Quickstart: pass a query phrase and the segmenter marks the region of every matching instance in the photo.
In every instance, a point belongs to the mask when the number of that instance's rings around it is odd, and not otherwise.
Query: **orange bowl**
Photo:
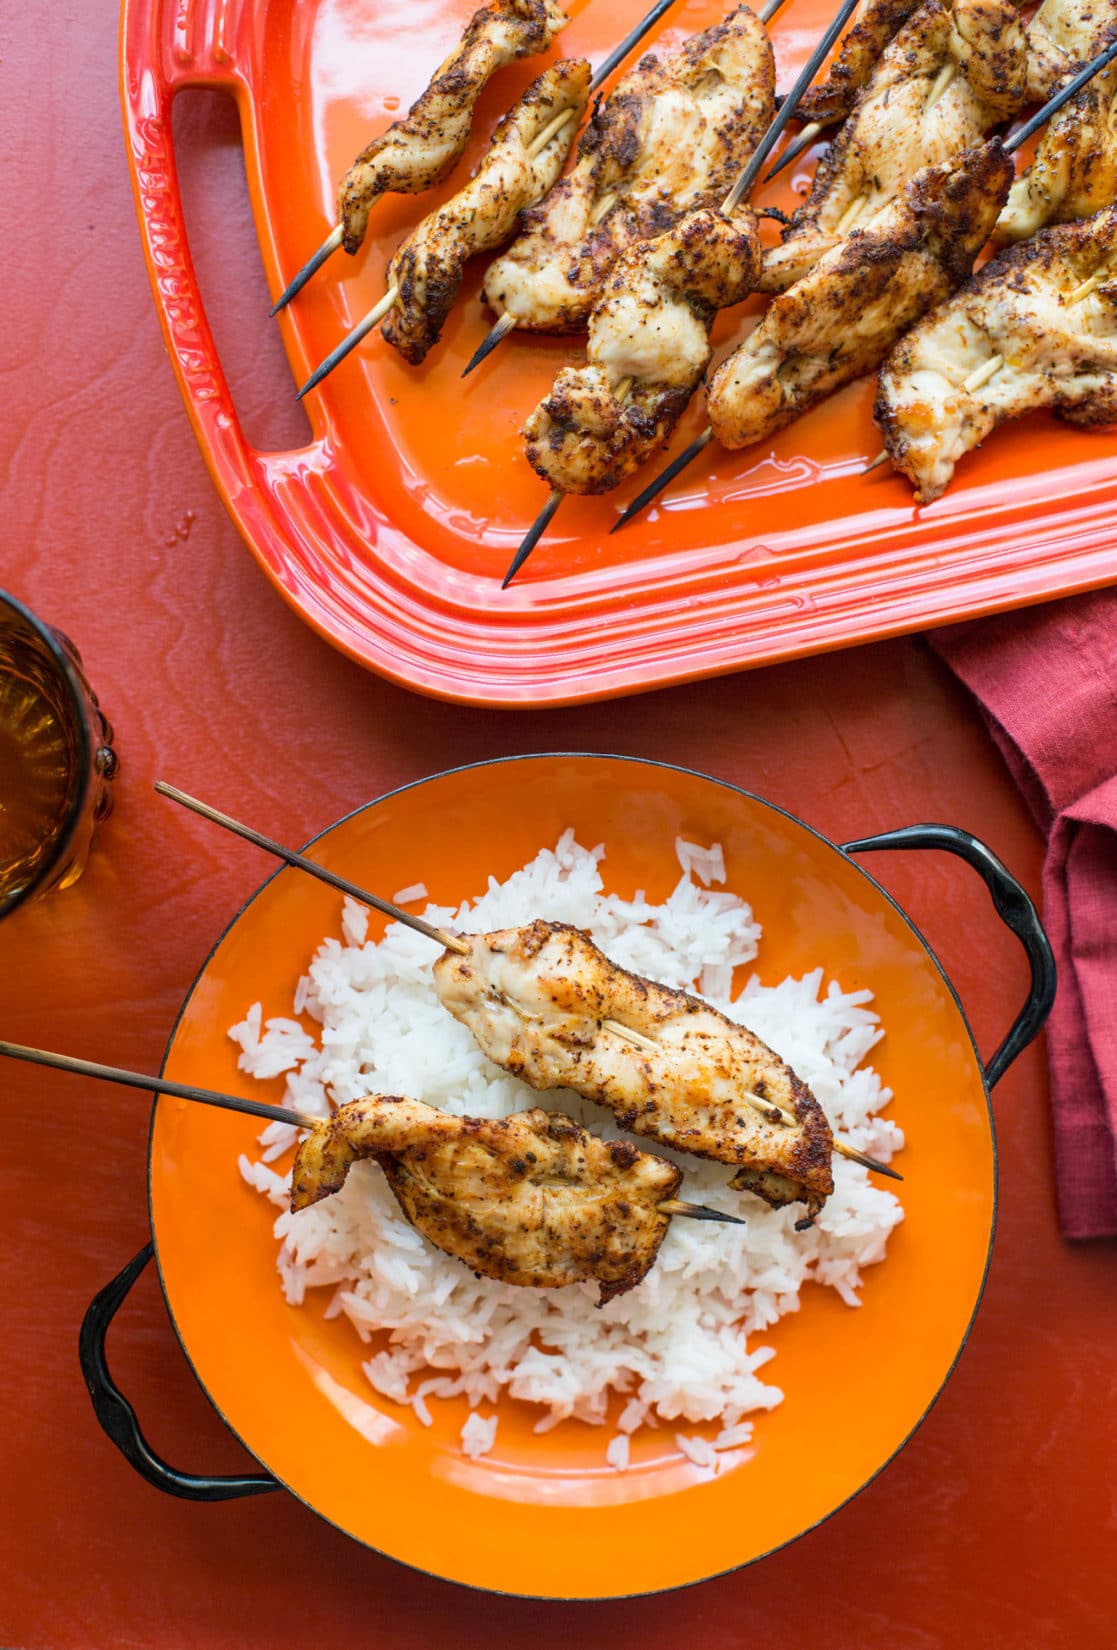
[[[569,1420],[542,1437],[532,1432],[538,1409],[502,1399],[497,1442],[488,1457],[468,1461],[458,1448],[465,1401],[437,1405],[431,1428],[372,1390],[360,1369],[369,1352],[346,1321],[285,1304],[276,1279],[273,1210],[239,1178],[237,1154],[252,1150],[259,1123],[174,1099],[156,1103],[150,1142],[150,1213],[162,1286],[181,1343],[209,1397],[247,1448],[301,1500],[357,1540],[424,1571],[474,1586],[532,1596],[598,1598],[670,1589],[750,1562],[802,1534],[854,1496],[900,1448],[932,1404],[961,1349],[980,1297],[995,1223],[995,1144],[985,1079],[964,1015],[938,963],[907,917],[847,854],[786,813],[741,790],[685,770],[622,758],[549,754],[463,768],[402,789],[359,810],[316,837],[312,857],[359,884],[387,892],[421,880],[440,904],[482,893],[490,874],[503,878],[572,825],[583,844],[606,843],[602,872],[610,891],[664,898],[679,876],[674,837],[723,843],[728,885],[748,898],[765,933],[756,967],[766,984],[820,965],[846,989],[871,987],[886,1033],[871,1059],[895,1097],[890,1114],[905,1128],[903,1214],[884,1263],[866,1270],[861,1310],[849,1310],[830,1291],[808,1284],[799,1310],[766,1334],[784,1403],[757,1419],[753,1447],[714,1475],[680,1454],[669,1427],[649,1434],[634,1468],[619,1474],[604,1463],[605,1430]],[[293,989],[321,937],[337,930],[340,895],[301,872],[283,867],[236,917],[203,967],[173,1033],[164,1067],[167,1077],[260,1098],[269,1089],[238,1072],[227,1030],[257,1000],[268,1014],[289,1015]]]

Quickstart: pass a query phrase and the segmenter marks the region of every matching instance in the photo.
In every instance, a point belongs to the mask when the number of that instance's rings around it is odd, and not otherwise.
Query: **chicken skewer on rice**
[[[375,1095],[346,1103],[299,1144],[292,1172],[291,1208],[297,1212],[338,1191],[358,1159],[377,1161],[406,1219],[436,1247],[483,1276],[514,1285],[553,1289],[588,1279],[598,1283],[600,1305],[639,1284],[655,1261],[673,1213],[699,1208],[675,1201],[683,1173],[673,1164],[624,1141],[604,1142],[568,1116],[536,1108],[497,1120],[453,1115],[409,1098]]]
[[[760,290],[781,293],[802,277],[822,255],[898,196],[920,168],[951,159],[979,142],[1020,108],[1025,98],[1026,40],[1015,9],[1007,0],[925,0],[886,49],[845,124],[818,165],[810,195],[793,216],[778,245],[765,253]]]
[[[468,1028],[487,1057],[535,1089],[566,1087],[611,1110],[622,1127],[683,1152],[735,1166],[734,1189],[754,1192],[773,1208],[803,1201],[808,1211],[797,1226],[808,1227],[832,1190],[833,1135],[822,1108],[796,1074],[755,1035],[689,994],[637,977],[611,963],[584,933],[567,925],[538,920],[522,928],[461,937],[465,950],[447,949],[434,965],[435,988],[444,1007]]]
[[[662,62],[649,53],[598,107],[580,141],[576,164],[541,203],[524,213],[518,237],[487,269],[482,295],[499,320],[466,369],[468,374],[511,329],[565,333],[584,328],[615,260],[632,245],[666,231],[689,212],[719,204],[774,117],[775,70],[771,44],[761,21],[743,5],[719,24],[694,37]]]
[[[775,1207],[804,1200],[809,1222],[832,1188],[832,1152],[896,1179],[902,1176],[833,1135],[824,1112],[796,1074],[753,1034],[689,994],[633,975],[608,959],[582,931],[541,919],[523,928],[465,937],[440,929],[160,780],[156,790],[235,834],[435,941],[444,952],[434,965],[434,987],[446,1009],[467,1026],[487,1056],[533,1087],[565,1086],[612,1110],[625,1127],[679,1149],[734,1166],[742,1185]]]
[[[931,312],[900,342],[881,370],[874,412],[893,465],[912,482],[918,502],[927,503],[943,494],[959,460],[1002,422],[1048,407],[1061,420],[1087,429],[1117,422],[1117,209],[1111,207],[1085,222],[1049,227],[1032,240],[1002,251],[949,300]]]
[[[473,15],[458,44],[435,72],[427,87],[405,116],[369,143],[343,177],[338,190],[338,224],[287,287],[273,308],[273,314],[286,305],[339,246],[355,255],[364,239],[371,209],[383,193],[422,193],[446,178],[466,148],[478,99],[494,72],[516,59],[541,54],[570,20],[553,0],[491,0]]]

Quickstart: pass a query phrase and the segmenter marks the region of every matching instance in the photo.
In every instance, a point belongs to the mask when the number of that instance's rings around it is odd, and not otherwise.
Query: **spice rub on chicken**
[[[1117,68],[1110,68],[1092,79],[1075,98],[1054,115],[1040,137],[1032,163],[1014,183],[994,231],[994,239],[1002,244],[1027,239],[1049,224],[1078,220],[1103,210],[1117,200]]]
[[[845,119],[852,109],[859,91],[868,81],[883,51],[919,4],[921,0],[863,0],[852,15],[850,26],[841,38],[835,60],[824,82],[807,89],[797,106],[795,117],[803,122],[826,126]]]
[[[668,439],[704,373],[712,352],[708,333],[716,310],[747,298],[759,274],[761,252],[755,217],[745,208],[732,218],[705,208],[690,214],[667,233],[628,249],[614,265],[590,320],[586,367],[561,369],[550,392],[524,423],[527,459],[541,477],[562,493],[598,494],[616,486]]]
[[[563,59],[540,75],[496,128],[490,145],[469,184],[426,218],[401,244],[387,266],[386,283],[397,290],[397,298],[381,327],[382,336],[412,364],[420,364],[438,338],[461,285],[467,259],[475,253],[497,247],[511,235],[521,210],[544,196],[560,174],[588,101],[591,71],[585,59]]]
[[[380,1165],[406,1219],[438,1248],[484,1276],[515,1285],[556,1288],[588,1279],[599,1284],[600,1305],[640,1283],[654,1262],[671,1219],[658,1205],[674,1197],[683,1176],[673,1164],[623,1141],[605,1142],[565,1116],[536,1109],[496,1120],[456,1116],[410,1099],[377,1095],[343,1104],[329,1120],[300,1143],[292,1172],[291,1208],[300,1210],[340,1190],[354,1162],[372,1157]]]
[[[952,159],[980,141],[1024,104],[1027,41],[1015,7],[1006,0],[925,0],[886,49],[848,119],[818,167],[809,197],[793,216],[780,245],[765,253],[761,290],[780,293],[802,277],[826,253],[900,195],[919,169]]]
[[[1028,52],[1028,100],[1041,104],[1047,101],[1069,77],[1097,55],[1117,33],[1117,0],[1044,0],[1027,26]]]
[[[577,162],[541,204],[524,212],[520,236],[489,266],[484,283],[485,300],[498,315],[510,314],[520,329],[566,332],[584,327],[616,258],[630,246],[666,231],[690,211],[719,204],[774,116],[775,71],[771,45],[762,23],[743,5],[721,23],[692,38],[663,62],[649,53],[597,108],[580,142]]]
[[[1003,250],[946,303],[933,311],[900,342],[881,371],[874,411],[893,465],[910,479],[921,503],[942,495],[960,458],[1002,422],[1041,408],[1050,408],[1058,418],[1085,428],[1117,423],[1117,209],[1109,209],[1085,222],[1048,228],[1031,241]]]
[[[355,254],[364,238],[371,207],[384,192],[419,193],[437,184],[451,171],[467,144],[476,103],[492,74],[510,61],[543,52],[570,19],[552,0],[490,0],[471,19],[454,51],[445,59],[407,115],[373,140],[361,153],[342,179],[338,193],[338,211],[345,251]]]
[[[567,1087],[610,1109],[624,1128],[684,1152],[735,1166],[734,1188],[754,1192],[773,1207],[805,1202],[807,1226],[833,1190],[831,1128],[820,1106],[797,1075],[755,1035],[687,993],[632,975],[611,962],[583,932],[567,925],[538,920],[522,928],[463,937],[469,953],[445,952],[434,965],[436,991],[445,1007],[470,1030],[487,1057],[536,1089]],[[792,1121],[772,1121],[778,1106]]]
[[[951,294],[969,274],[1008,193],[1014,169],[998,138],[952,162],[919,171],[901,197],[823,256],[807,275],[773,300],[755,330],[719,367],[711,378],[706,407],[714,435],[725,447],[738,448],[766,439],[843,385],[877,368],[905,330],[937,302]]]

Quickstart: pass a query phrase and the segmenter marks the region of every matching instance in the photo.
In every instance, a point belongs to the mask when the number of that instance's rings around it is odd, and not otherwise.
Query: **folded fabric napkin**
[[[992,734],[1048,842],[1043,871],[1044,919],[1058,967],[1058,992],[1047,1030],[1060,1222],[1066,1237],[1091,1238],[1117,1235],[1117,593],[1100,592],[935,632],[930,644],[979,701]]]

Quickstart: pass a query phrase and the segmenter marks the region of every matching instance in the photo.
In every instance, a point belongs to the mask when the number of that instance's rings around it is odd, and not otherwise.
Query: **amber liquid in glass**
[[[71,798],[79,781],[77,746],[60,704],[54,663],[33,637],[12,630],[0,635],[0,901],[6,900],[37,879],[41,866],[53,856],[66,825]]]

